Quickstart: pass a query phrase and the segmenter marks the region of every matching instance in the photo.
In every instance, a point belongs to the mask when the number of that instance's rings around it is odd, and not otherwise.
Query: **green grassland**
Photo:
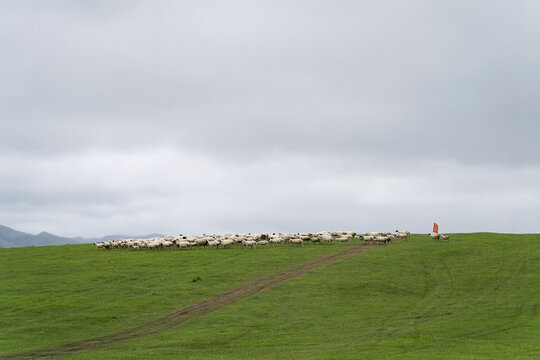
[[[540,359],[540,320],[537,315],[540,299],[540,235],[474,234],[453,234],[449,242],[435,241],[422,234],[352,257],[290,280],[231,305],[161,332],[64,357],[71,359],[287,359],[299,358],[320,359]],[[0,356],[53,346],[106,334],[135,326],[239,286],[245,283],[321,256],[341,251],[358,243],[311,245],[303,247],[279,246],[252,250],[243,248],[178,251],[99,251],[91,245],[78,245],[5,249],[0,251]]]

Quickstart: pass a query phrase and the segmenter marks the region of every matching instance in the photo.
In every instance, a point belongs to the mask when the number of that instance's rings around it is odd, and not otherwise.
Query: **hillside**
[[[99,251],[90,245],[8,249],[0,250],[0,305],[0,356],[56,346],[123,331],[137,337],[62,357],[68,359],[149,359],[193,359],[210,358],[233,359],[382,359],[536,359],[540,351],[540,322],[538,316],[538,285],[540,281],[540,235],[476,234],[453,234],[450,242],[439,242],[420,235],[312,269],[300,276],[283,280],[212,312],[198,315],[146,335],[143,329],[165,315],[240,287],[244,284],[318,258],[354,249],[358,244],[309,245],[303,248],[280,246],[250,250],[246,248],[149,251]]]
[[[35,246],[55,245],[79,243],[83,241],[77,241],[77,239],[73,239],[57,236],[46,232],[42,232],[36,235],[30,234],[12,229],[6,226],[0,225],[0,248],[18,247]]]
[[[31,234],[12,229],[6,226],[0,225],[0,248],[22,247],[35,246],[43,246],[58,245],[73,244],[90,243],[115,239],[120,238],[147,238],[157,236],[164,236],[161,234],[135,235],[108,235],[103,237],[95,238],[78,237],[70,238],[58,236],[47,232],[42,232],[36,235]]]

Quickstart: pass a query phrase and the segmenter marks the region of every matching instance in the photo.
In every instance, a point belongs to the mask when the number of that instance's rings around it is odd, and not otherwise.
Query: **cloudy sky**
[[[33,233],[44,230],[65,236],[96,236],[109,234],[307,231],[347,229],[361,231],[406,229],[427,233],[436,220],[442,232],[496,231],[505,232],[540,232],[540,41],[538,1],[433,1],[429,0],[391,1],[95,1],[4,1],[0,6],[0,224]]]

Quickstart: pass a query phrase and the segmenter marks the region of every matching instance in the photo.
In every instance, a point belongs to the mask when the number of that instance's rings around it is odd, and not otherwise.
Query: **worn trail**
[[[44,359],[67,355],[90,350],[110,344],[151,334],[179,325],[186,321],[220,309],[225,306],[239,301],[259,292],[288,280],[305,274],[314,270],[350,257],[380,247],[377,245],[357,245],[343,251],[330,255],[318,258],[297,266],[275,273],[209,299],[198,303],[162,317],[138,326],[107,335],[70,343],[51,348],[32,351],[3,357],[3,359]]]

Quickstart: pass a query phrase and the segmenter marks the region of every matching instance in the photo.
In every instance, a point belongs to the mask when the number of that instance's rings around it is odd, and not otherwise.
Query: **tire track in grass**
[[[366,332],[362,335],[361,340],[365,342],[371,341],[377,343],[386,338],[401,330],[405,327],[409,328],[412,327],[415,334],[419,335],[417,327],[420,323],[425,314],[423,314],[432,304],[434,300],[440,291],[441,283],[434,276],[433,272],[429,271],[425,261],[419,261],[422,267],[422,271],[424,283],[424,288],[423,292],[412,308],[407,313],[411,316],[403,317],[399,314],[391,314],[384,319],[376,328]]]
[[[516,328],[532,320],[536,317],[539,304],[537,301],[532,304],[527,304],[522,302],[511,319],[497,326],[490,328],[467,332],[465,336],[479,339]],[[538,259],[532,259],[524,262],[520,259],[512,263],[520,266],[516,269],[511,271],[507,269],[509,274],[506,276],[491,282],[482,290],[480,299],[484,300],[490,296],[493,292],[498,290],[519,275],[523,275],[527,273],[527,267],[532,264],[538,261]],[[534,272],[532,268],[529,272]],[[530,312],[528,310],[530,306]]]
[[[308,273],[319,268],[338,262],[358,254],[380,247],[380,245],[356,245],[337,253],[321,257],[302,264],[270,275],[198,303],[141,325],[103,336],[70,343],[55,347],[5,356],[1,359],[43,359],[69,355],[90,350],[107,345],[156,333],[179,325],[187,321],[218,310],[226,306],[242,300],[276,285],[288,280]]]
[[[436,298],[448,291],[441,288],[442,280],[442,275],[446,274],[449,279],[448,283],[453,286],[453,281],[447,265],[443,260],[439,260],[441,275],[439,279],[435,278],[437,285],[429,295],[425,293],[409,313],[414,316],[397,319],[393,322],[386,321],[378,329],[365,333],[362,340],[367,341],[373,339],[377,342],[384,338],[390,337],[411,327],[415,336],[419,336],[419,325],[449,314],[446,304]],[[489,298],[496,291],[519,275],[523,275],[528,264],[537,260],[534,259],[523,262],[520,257],[507,263],[505,268],[498,269],[492,276],[477,292],[466,298],[458,299],[451,305],[463,305],[465,302],[476,305]],[[468,330],[457,338],[481,338],[515,328],[537,317],[538,302],[531,305],[521,303],[512,319],[494,328],[484,329],[473,331]],[[426,281],[428,276],[435,276],[436,271],[428,273],[426,269]],[[422,262],[424,269],[428,268]]]

